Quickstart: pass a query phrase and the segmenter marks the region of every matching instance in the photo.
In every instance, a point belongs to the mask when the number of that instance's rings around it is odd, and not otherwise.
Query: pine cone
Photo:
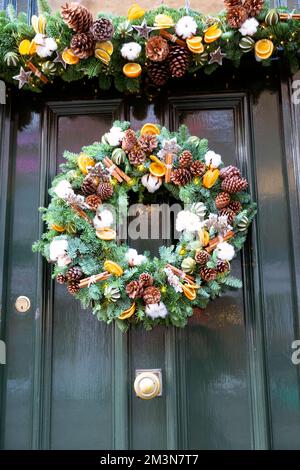
[[[83,273],[82,269],[78,266],[74,266],[74,267],[69,268],[67,273],[67,277],[68,281],[78,281],[83,277]]]
[[[74,35],[71,40],[70,46],[74,54],[80,59],[85,59],[93,55],[94,53],[94,41],[92,35],[89,33],[79,33],[75,35]]]
[[[168,81],[170,76],[169,68],[167,62],[150,62],[148,65],[147,69],[148,75],[153,84],[157,86],[161,86],[165,85]]]
[[[127,153],[129,153],[137,144],[137,139],[135,133],[132,129],[128,129],[127,131],[126,129],[122,142],[122,149]]]
[[[161,294],[159,289],[155,287],[151,286],[145,289],[143,295],[143,299],[146,305],[147,304],[155,304],[160,302],[161,298]]]
[[[171,175],[171,180],[173,183],[174,184],[179,186],[183,186],[187,184],[191,181],[192,177],[190,171],[184,168],[174,169]]]
[[[188,68],[190,57],[189,51],[185,47],[178,45],[172,45],[170,51],[168,58],[170,71],[172,76],[178,78],[183,77],[186,73]]]
[[[143,293],[143,285],[142,287],[139,281],[132,281],[126,285],[126,292],[129,297],[133,299],[135,299],[141,297]]]
[[[193,157],[191,152],[187,150],[185,150],[180,154],[179,161],[179,166],[182,168],[189,168],[191,165],[193,161]]]
[[[148,273],[142,273],[139,277],[139,281],[142,286],[145,287],[145,288],[153,285],[153,277]]]
[[[96,211],[98,207],[101,203],[101,199],[98,195],[94,194],[92,194],[87,197],[85,201],[88,205],[91,210]]]
[[[234,212],[226,207],[227,208],[222,209],[219,213],[220,216],[227,216],[227,222],[231,225],[236,215]]]
[[[146,55],[151,61],[156,62],[162,62],[166,59],[169,54],[169,47],[168,43],[165,39],[160,36],[154,36],[150,38],[149,38],[146,44],[146,49],[145,47]]]
[[[109,19],[105,18],[100,18],[95,21],[90,28],[90,32],[92,35],[94,40],[97,41],[106,41],[111,39],[114,33],[114,28],[112,23]]]
[[[248,181],[244,178],[237,177],[233,177],[231,178],[227,178],[222,182],[221,187],[222,190],[232,194],[236,193],[240,191],[246,190],[248,186]]]
[[[63,284],[67,282],[67,276],[66,276],[62,274],[58,274],[56,277],[56,281],[60,284]]]
[[[217,265],[217,269],[218,273],[223,273],[227,272],[230,268],[230,265],[228,261],[218,261]]]
[[[136,145],[130,152],[128,155],[129,161],[132,165],[137,166],[145,162],[146,158],[146,155],[139,145]]]
[[[77,33],[87,32],[92,24],[93,22],[93,17],[91,12],[85,7],[77,3],[73,2],[69,4],[67,2],[66,5],[62,6],[62,10],[61,14],[64,21],[69,27],[71,29]]]
[[[240,170],[236,167],[232,165],[230,165],[230,166],[222,168],[219,175],[222,180],[223,180],[229,177],[233,177],[237,176],[240,177]]]
[[[240,0],[224,0],[225,7],[228,9],[232,8],[233,7],[242,5],[242,1]]]
[[[217,270],[212,268],[202,267],[200,270],[200,275],[203,280],[208,282],[213,280],[216,278],[217,274]]]
[[[226,207],[230,202],[230,196],[228,193],[224,192],[218,194],[215,200],[215,204],[217,209],[220,210]]]
[[[98,187],[97,192],[99,196],[102,201],[109,199],[112,195],[114,190],[112,185],[110,183],[106,182],[101,182]]]
[[[240,212],[242,208],[242,204],[238,201],[233,201],[228,205],[228,209],[229,209],[236,213],[236,214]]]
[[[198,160],[197,160],[193,162],[190,167],[190,170],[193,176],[198,177],[202,176],[205,173],[206,169],[206,165],[200,161]]]
[[[97,190],[98,185],[99,183],[99,179],[90,175],[87,175],[84,179],[81,188],[82,193],[87,196],[90,195],[94,194]]]
[[[138,140],[139,145],[142,150],[146,153],[150,153],[157,148],[158,144],[158,143],[157,139],[155,135],[145,134],[141,136],[140,136]]]
[[[235,29],[236,29],[240,28],[243,23],[245,22],[248,17],[247,10],[242,6],[236,6],[231,8],[230,8],[227,13],[227,21],[230,26]]]
[[[76,280],[72,280],[68,282],[68,286],[67,287],[68,291],[70,294],[74,294],[78,292],[80,289],[79,285],[79,281]]]
[[[244,4],[244,6],[246,9],[248,13],[248,16],[254,17],[259,15],[264,5],[265,1],[266,0],[246,0]]]
[[[209,253],[203,249],[195,254],[195,259],[196,263],[200,265],[201,266],[205,266],[208,261],[209,261],[210,257]]]

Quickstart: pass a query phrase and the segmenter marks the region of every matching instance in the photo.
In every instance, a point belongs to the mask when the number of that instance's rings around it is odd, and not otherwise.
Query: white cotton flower
[[[221,165],[222,161],[222,159],[220,155],[215,153],[216,152],[209,150],[205,155],[205,162],[207,166],[212,166],[213,168],[217,168]]]
[[[130,61],[132,61],[136,60],[139,56],[141,52],[142,49],[140,45],[136,42],[134,42],[124,43],[121,49],[121,53],[122,57]]]
[[[49,250],[49,256],[51,261],[55,261],[59,258],[61,257],[65,257],[67,255],[68,245],[68,241],[65,239],[63,239],[55,237],[51,242],[50,245]]]
[[[142,177],[141,181],[143,185],[144,186],[145,186],[148,191],[148,192],[153,193],[159,189],[162,184],[162,179],[156,176],[154,176],[150,174],[146,174]]]
[[[74,192],[69,181],[65,180],[62,180],[55,186],[54,191],[57,196],[62,199],[67,199],[69,196],[74,194]]]
[[[71,259],[68,255],[64,255],[66,256],[61,256],[57,258],[57,263],[58,267],[64,267],[71,263],[72,260]]]
[[[110,227],[113,223],[114,220],[112,212],[106,209],[101,211],[97,212],[93,220],[93,224],[96,229],[99,230]]]
[[[131,248],[130,247],[125,255],[125,258],[129,265],[130,266],[138,266],[142,264],[147,261],[147,258],[143,255],[139,255],[137,251],[137,250]]]
[[[243,36],[253,36],[257,31],[259,24],[259,22],[254,18],[250,18],[245,21],[240,28],[239,31]]]
[[[182,231],[193,232],[198,231],[202,228],[202,224],[200,219],[198,215],[188,210],[182,210],[184,211],[180,211],[177,215],[176,222],[176,229],[178,232]]]
[[[54,51],[57,50],[57,45],[56,41],[52,38],[49,38],[42,34],[37,34],[34,39],[35,44],[37,45],[37,49],[36,52],[39,57],[44,58],[51,56]]]
[[[110,132],[105,134],[106,142],[107,140],[108,144],[114,147],[118,146],[122,140],[124,136],[124,133],[120,127],[116,126],[110,129]]]
[[[197,24],[193,17],[189,16],[183,16],[177,23],[175,27],[176,34],[181,37],[185,39],[189,38],[196,34],[197,28]]]
[[[226,242],[222,242],[217,245],[216,250],[218,259],[222,260],[223,261],[231,261],[233,258],[235,254],[235,252],[234,247],[230,244]]]
[[[158,302],[160,303],[152,304],[148,304],[145,308],[145,314],[153,319],[160,318],[165,318],[168,314],[167,308],[163,302]]]

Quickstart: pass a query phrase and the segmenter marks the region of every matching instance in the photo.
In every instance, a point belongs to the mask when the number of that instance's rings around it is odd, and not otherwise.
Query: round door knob
[[[156,397],[160,392],[161,387],[160,386],[160,382],[158,377],[155,373],[151,372],[143,372],[138,374],[135,380],[134,384],[134,388],[137,396],[143,399],[148,400]]]

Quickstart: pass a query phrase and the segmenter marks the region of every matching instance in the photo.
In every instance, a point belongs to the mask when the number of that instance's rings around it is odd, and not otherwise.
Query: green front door
[[[288,88],[277,83],[274,91],[266,90],[254,97],[245,87],[231,91],[191,92],[188,96],[176,90],[169,96],[156,99],[154,103],[139,99],[71,100],[42,103],[38,100],[12,97],[12,105],[2,111],[2,219],[5,237],[2,241],[3,282],[2,334],[7,350],[7,365],[0,365],[2,381],[1,410],[2,447],[6,449],[190,449],[300,448],[299,368],[291,363],[292,343],[297,337],[297,295],[295,279],[296,241],[294,234],[293,203],[295,195],[292,155],[286,152],[288,139],[296,129],[289,111],[281,106],[281,100]],[[51,282],[49,272],[39,257],[31,252],[32,242],[39,238],[42,228],[37,208],[47,202],[47,187],[62,160],[63,149],[78,152],[83,145],[99,139],[116,117],[129,120],[136,129],[146,122],[158,122],[175,129],[182,123],[188,124],[192,134],[208,138],[212,149],[222,154],[228,164],[238,162],[251,182],[252,195],[258,202],[258,215],[246,248],[233,264],[235,273],[244,280],[244,290],[230,292],[214,302],[204,311],[197,311],[184,330],[160,328],[147,332],[137,329],[122,335],[118,330],[100,323],[67,294],[64,288]],[[163,396],[147,401],[136,398],[133,388],[136,369],[162,369]],[[28,296],[32,307],[25,313],[16,311],[15,302],[19,295]]]

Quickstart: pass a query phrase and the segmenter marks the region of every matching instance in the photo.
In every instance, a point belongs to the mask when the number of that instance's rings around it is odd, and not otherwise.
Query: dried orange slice
[[[154,124],[150,123],[146,123],[141,129],[140,133],[142,134],[140,135],[146,135],[144,134],[153,135],[158,135],[160,134],[160,130],[158,126]]]
[[[144,16],[146,11],[142,8],[136,3],[133,3],[128,10],[127,15],[128,20],[131,21],[138,19]]]
[[[95,49],[100,49],[106,52],[110,55],[112,55],[113,51],[114,50],[113,45],[111,41],[103,41],[101,42],[97,42],[95,46]]]
[[[255,53],[258,58],[264,60],[268,59],[272,54],[274,49],[274,45],[272,41],[268,39],[262,39],[258,41],[257,41],[255,45]]]
[[[134,313],[136,309],[136,305],[137,304],[133,303],[130,308],[124,311],[120,314],[118,318],[121,320],[124,320],[130,318]]]
[[[30,44],[29,51],[29,55],[32,55],[36,53],[37,49],[37,45],[34,41],[33,39]]]
[[[116,232],[112,229],[107,227],[107,228],[96,230],[96,235],[99,239],[103,240],[108,241],[114,240],[116,237]]]
[[[195,288],[193,288],[187,285],[182,284],[182,287],[184,295],[190,300],[195,300],[196,296],[196,292]]]
[[[142,71],[141,65],[137,63],[128,63],[124,65],[123,70],[124,75],[128,77],[129,78],[135,78],[141,75]]]
[[[211,43],[215,41],[220,38],[222,34],[222,30],[218,27],[218,24],[215,24],[211,26],[205,31],[204,37],[204,41],[207,43]]]
[[[200,241],[202,246],[204,246],[204,247],[208,245],[210,239],[209,232],[206,230],[201,229],[198,233]]]
[[[57,224],[52,224],[51,227],[51,229],[61,233],[65,231],[65,228]]]
[[[33,28],[37,35],[38,34],[45,34],[46,20],[45,16],[43,15],[38,15],[40,16],[33,15],[31,18],[31,23]]]
[[[166,172],[166,167],[163,162],[160,161],[156,156],[152,155],[151,154],[150,159],[154,162],[150,164],[149,170],[151,174],[155,176],[160,177],[164,176]]]
[[[105,50],[99,49],[95,49],[95,57],[102,61],[104,64],[108,65],[111,59],[110,55]]]
[[[31,44],[31,42],[27,39],[24,40],[23,39],[19,45],[19,51],[20,55],[29,55],[29,51]]]
[[[205,188],[209,189],[215,184],[218,179],[220,171],[217,169],[211,169],[206,172],[203,177],[202,183]]]
[[[95,166],[95,162],[93,158],[83,153],[80,153],[78,157],[77,163],[79,168],[83,174],[88,174],[87,166]]]
[[[63,59],[66,64],[70,65],[74,65],[78,63],[79,62],[79,58],[76,56],[72,50],[70,48],[63,51],[62,56]]]
[[[123,270],[121,266],[115,262],[110,260],[106,260],[104,264],[104,269],[110,273],[119,277],[120,276],[123,274]]]
[[[174,26],[174,21],[172,17],[168,15],[164,14],[159,14],[155,16],[154,22],[154,26],[159,28],[162,29],[166,29],[170,28]]]
[[[204,49],[204,45],[202,43],[202,37],[200,36],[195,36],[191,38],[186,40],[186,44],[187,44],[189,50],[194,53],[199,54],[203,53]]]

